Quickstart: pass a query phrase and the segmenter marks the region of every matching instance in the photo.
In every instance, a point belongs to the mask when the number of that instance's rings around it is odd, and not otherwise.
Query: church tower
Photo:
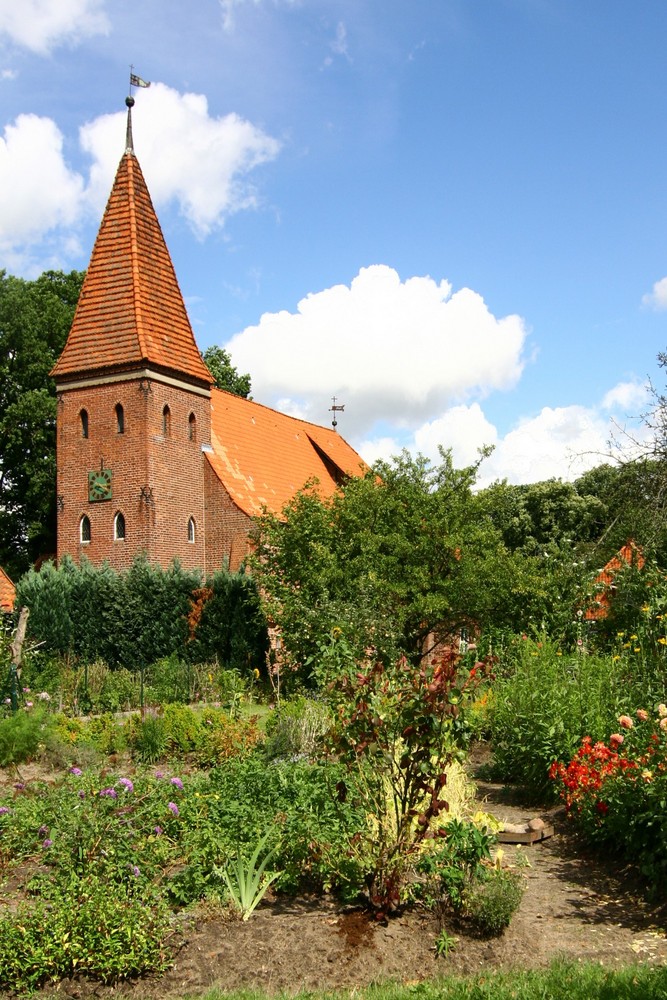
[[[114,569],[126,569],[138,553],[145,553],[150,561],[166,567],[176,557],[185,568],[206,568],[205,478],[206,454],[211,448],[211,388],[213,381],[196,345],[172,262],[133,147],[131,121],[132,97],[128,97],[127,142],[100,227],[66,346],[52,372],[57,390],[57,459],[58,559],[68,554],[78,563],[84,554],[96,565],[106,560]]]

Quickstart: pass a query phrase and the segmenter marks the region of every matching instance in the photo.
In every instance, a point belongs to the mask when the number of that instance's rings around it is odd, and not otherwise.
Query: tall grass
[[[554,795],[548,776],[549,766],[554,759],[570,760],[584,734],[605,742],[617,727],[618,716],[623,713],[633,714],[637,707],[650,706],[665,698],[665,673],[631,649],[612,655],[589,654],[583,645],[573,652],[564,652],[545,636],[537,640],[520,638],[507,652],[494,688],[491,718],[491,736],[494,753],[494,777],[521,785],[536,798],[547,798]]]

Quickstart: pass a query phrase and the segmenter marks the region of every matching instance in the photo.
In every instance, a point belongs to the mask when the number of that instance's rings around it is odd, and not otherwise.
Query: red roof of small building
[[[151,365],[210,386],[213,381],[197,347],[169,253],[138,161],[131,150],[126,150],[121,160],[97,237],[67,343],[51,374],[62,380],[103,371],[129,370]]]
[[[279,412],[255,402],[214,388],[211,395],[211,443],[214,451],[206,455],[214,471],[236,505],[249,516],[260,515],[264,508],[273,513],[280,513],[286,504],[311,480],[317,480],[316,491],[324,498],[332,495],[344,477],[363,475],[369,468],[351,446],[334,431]]]
[[[16,592],[14,584],[4,570],[0,566],[0,610],[4,612],[9,612],[13,611],[14,607]]]
[[[606,618],[609,611],[615,577],[619,570],[630,566],[634,566],[641,570],[645,564],[645,560],[640,548],[633,542],[629,541],[608,562],[596,576],[594,582],[596,590],[595,605],[586,609],[585,616],[587,620],[596,621]]]

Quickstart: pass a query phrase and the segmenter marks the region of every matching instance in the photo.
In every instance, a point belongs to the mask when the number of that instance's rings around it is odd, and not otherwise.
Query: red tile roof
[[[101,371],[130,370],[147,364],[210,385],[213,381],[197,347],[171,260],[139,163],[131,151],[126,151],[120,163],[96,241],[67,343],[52,372],[55,377],[64,379]]]
[[[645,566],[645,560],[641,550],[633,541],[629,541],[619,551],[603,568],[596,576],[594,582],[596,590],[596,596],[594,605],[586,609],[585,618],[590,621],[605,619],[609,613],[615,578],[618,571],[623,568],[633,566],[640,570]]]
[[[359,455],[335,431],[278,412],[255,402],[213,388],[211,403],[211,441],[214,453],[207,453],[207,457],[218,478],[239,508],[251,517],[260,514],[264,507],[277,514],[310,479],[318,479],[317,491],[323,498],[332,495],[343,477],[364,474],[368,468]]]
[[[0,566],[0,610],[4,612],[10,612],[14,610],[15,597],[16,593],[14,584],[4,570]]]

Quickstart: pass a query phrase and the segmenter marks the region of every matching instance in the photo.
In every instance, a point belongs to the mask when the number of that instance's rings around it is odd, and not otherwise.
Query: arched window
[[[125,430],[124,414],[124,410],[122,405],[119,403],[115,406],[116,424],[116,429],[118,434],[123,434]]]
[[[165,437],[169,437],[171,434],[171,412],[169,406],[165,405],[163,409],[162,416],[162,432]]]
[[[91,526],[90,521],[87,515],[82,515],[79,526],[80,540],[81,544],[89,544],[91,541]]]
[[[81,426],[81,434],[82,438],[87,439],[89,435],[89,420],[88,413],[86,409],[82,409],[79,414]]]
[[[188,419],[188,435],[190,441],[196,441],[196,419],[195,414],[191,412]]]
[[[126,536],[126,531],[124,515],[120,512],[117,512],[114,519],[114,540],[124,540]]]
[[[188,543],[195,543],[196,539],[196,528],[194,518],[190,517],[188,524]]]

